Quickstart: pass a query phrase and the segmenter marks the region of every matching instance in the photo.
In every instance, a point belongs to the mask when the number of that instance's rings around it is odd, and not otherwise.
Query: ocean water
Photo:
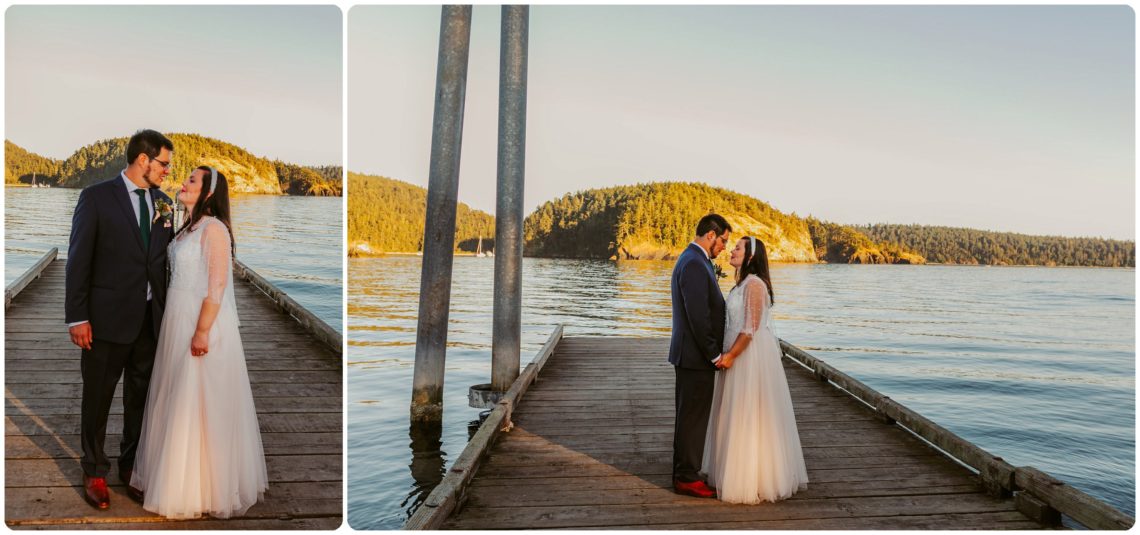
[[[342,331],[342,280],[343,252],[342,197],[239,196],[232,199],[231,207],[238,258],[281,289],[338,331]],[[61,256],[66,255],[71,225],[71,219],[80,189],[6,187],[5,192],[5,264],[6,284],[17,278],[53,247],[58,247]]]
[[[1129,513],[1135,513],[1135,271],[1131,269],[937,266],[778,265],[773,265],[774,322],[777,334],[1015,465],[1032,465]],[[421,256],[349,259],[348,438],[349,524],[356,529],[399,529],[466,445],[469,424],[480,412],[467,406],[467,387],[489,381],[492,320],[493,259],[455,258],[446,371],[444,419],[441,429],[410,428],[409,417]],[[669,263],[523,259],[523,367],[558,323],[566,325],[566,335],[668,336],[670,326]]]

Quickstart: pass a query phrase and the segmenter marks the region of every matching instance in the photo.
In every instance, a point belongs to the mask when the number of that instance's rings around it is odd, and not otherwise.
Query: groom
[[[675,389],[676,415],[673,448],[673,484],[676,493],[706,498],[716,497],[716,491],[708,486],[699,475],[703,457],[705,436],[710,414],[717,363],[720,358],[725,325],[725,303],[712,262],[725,248],[731,228],[725,219],[717,214],[708,214],[698,221],[695,240],[680,254],[673,271],[671,284],[672,306],[672,331],[668,361],[674,365],[676,374]]]
[[[118,461],[119,477],[127,486],[130,498],[142,502],[142,492],[129,485],[138,443],[166,294],[166,250],[174,231],[164,208],[173,206],[171,199],[159,189],[170,168],[174,144],[155,130],[140,130],[127,144],[127,168],[117,176],[82,190],[74,212],[66,267],[65,314],[72,342],[81,348],[82,397],[81,418],[82,467],[84,474],[84,496],[87,502],[100,510],[109,507],[109,494],[105,479],[111,464],[104,450],[107,421],[117,383],[123,377],[124,424]]]

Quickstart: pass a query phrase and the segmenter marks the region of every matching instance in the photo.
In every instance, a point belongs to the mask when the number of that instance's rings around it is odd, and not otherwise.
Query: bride
[[[242,515],[261,498],[268,484],[262,444],[239,331],[232,276],[232,237],[226,176],[205,165],[193,171],[176,198],[186,206],[188,218],[170,245],[169,260],[172,271],[137,456],[129,490],[150,511],[174,519],[197,518],[205,514],[218,518]]]
[[[782,364],[779,343],[769,326],[773,294],[764,242],[748,236],[738,241],[730,257],[730,264],[736,268],[736,284],[726,299],[726,325],[723,355],[717,365],[721,370],[716,377],[710,421],[707,429],[702,469],[722,501],[749,504],[781,500],[806,487],[808,480],[790,395]]]

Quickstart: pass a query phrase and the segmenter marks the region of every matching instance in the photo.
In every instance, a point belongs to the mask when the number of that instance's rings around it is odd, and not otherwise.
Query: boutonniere
[[[718,280],[727,277],[727,275],[719,264],[713,263],[714,273]]]
[[[165,199],[157,199],[155,202],[155,217],[152,224],[162,219],[164,228],[172,228],[173,208]]]

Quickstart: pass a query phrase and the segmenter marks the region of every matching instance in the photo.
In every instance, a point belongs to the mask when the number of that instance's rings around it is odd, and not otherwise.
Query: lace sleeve
[[[768,305],[768,292],[766,284],[759,277],[750,276],[744,282],[743,290],[744,310],[744,320],[741,333],[752,337],[760,327],[762,319]]]
[[[228,284],[232,264],[230,236],[225,225],[219,221],[211,220],[205,226],[202,233],[202,248],[207,271],[207,286],[205,299],[217,304],[221,303]]]

